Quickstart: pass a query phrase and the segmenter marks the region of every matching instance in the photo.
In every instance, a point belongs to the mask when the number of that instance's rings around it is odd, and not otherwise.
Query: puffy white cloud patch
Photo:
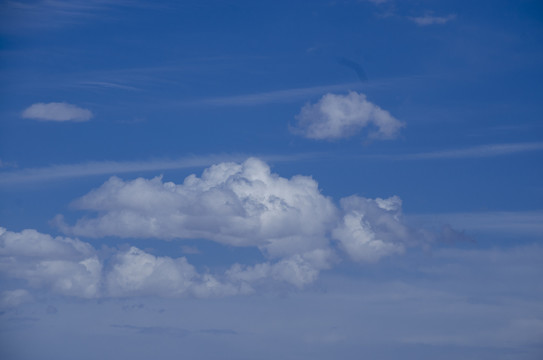
[[[29,229],[17,233],[1,228],[0,243],[2,251],[0,255],[0,272],[8,277],[25,280],[30,287],[47,290],[63,295],[87,298],[140,296],[181,297],[185,296],[208,297],[217,297],[251,293],[261,284],[273,282],[284,282],[300,288],[316,279],[320,270],[328,268],[333,255],[331,250],[318,249],[299,255],[294,255],[274,262],[268,262],[251,267],[235,264],[223,274],[199,273],[184,257],[176,258],[152,255],[133,246],[126,250],[117,250],[108,258],[100,258],[92,246],[79,240],[61,237],[54,237]],[[0,297],[0,307],[13,307],[30,300],[33,296],[25,289],[3,291]]]
[[[197,276],[196,271],[193,266],[189,264],[185,258],[174,259],[169,257],[157,257],[147,253],[135,247],[131,247],[128,251],[118,253],[115,257],[113,266],[111,270],[107,275],[106,282],[108,293],[115,296],[150,294],[169,296],[182,295],[188,291]]]
[[[90,110],[78,107],[78,106],[62,102],[62,103],[53,102],[49,103],[35,103],[23,111],[22,117],[25,118],[43,121],[53,121],[62,122],[67,121],[82,122],[90,120],[93,116],[92,112]]]
[[[317,182],[307,176],[297,176],[287,179],[271,173],[268,165],[257,159],[251,158],[242,163],[222,163],[206,169],[200,178],[194,175],[188,176],[181,185],[164,181],[159,177],[149,180],[141,178],[126,182],[114,176],[99,188],[77,200],[74,204],[77,208],[98,211],[96,218],[82,218],[72,227],[61,224],[62,230],[68,234],[91,237],[113,236],[126,237],[171,239],[180,238],[205,238],[224,244],[238,246],[254,246],[275,257],[301,253],[327,246],[328,240],[325,234],[336,221],[337,209],[330,199],[320,194]]]
[[[298,122],[293,129],[294,132],[308,138],[322,140],[330,140],[349,137],[355,135],[364,128],[372,126],[368,137],[376,139],[392,139],[396,137],[404,124],[395,118],[387,111],[368,101],[365,95],[350,91],[347,95],[325,94],[316,104],[306,104],[296,118]]]
[[[95,253],[94,248],[88,244],[75,239],[60,237],[53,238],[52,236],[29,229],[16,233],[0,227],[0,271],[12,277],[27,280],[30,285],[37,288],[48,287],[62,294],[67,295],[91,298],[99,295],[99,285],[101,276],[102,266]]]

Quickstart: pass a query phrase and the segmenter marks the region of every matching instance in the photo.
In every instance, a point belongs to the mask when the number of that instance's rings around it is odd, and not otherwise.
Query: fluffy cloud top
[[[392,116],[388,111],[384,110],[367,100],[365,95],[354,92],[350,92],[346,95],[325,94],[316,104],[306,104],[296,118],[298,122],[293,130],[296,133],[308,138],[321,140],[326,139],[330,140],[349,137],[354,135],[368,126],[373,125],[373,129],[370,132],[368,137],[378,139],[391,139],[396,137],[404,124]]]
[[[55,121],[60,122],[67,121],[82,122],[90,120],[93,116],[92,112],[88,109],[84,109],[74,105],[62,102],[63,103],[50,102],[52,103],[37,103],[32,105],[23,111],[22,116],[24,118],[33,119],[43,121]]]
[[[162,181],[161,177],[149,180],[140,178],[126,182],[114,176],[100,187],[73,203],[79,208],[98,212],[97,218],[82,218],[72,227],[62,226],[63,231],[71,235],[94,237],[109,236],[170,239],[179,238],[203,238],[234,246],[256,246],[273,256],[280,256],[312,250],[327,245],[326,232],[336,220],[337,210],[330,199],[319,193],[317,181],[305,176],[297,176],[287,179],[271,173],[268,165],[259,160],[252,158],[242,163],[223,163],[212,166],[204,171],[200,179],[192,174],[181,185]]]
[[[266,163],[253,157],[240,164],[229,162],[214,165],[204,171],[201,177],[190,175],[180,184],[165,182],[159,177],[148,180],[141,178],[126,182],[114,176],[101,186],[75,201],[74,205],[78,208],[95,212],[97,216],[80,218],[73,226],[65,224],[60,216],[56,221],[62,231],[69,235],[91,237],[115,236],[129,238],[186,239],[209,239],[224,245],[257,247],[267,256],[280,262],[285,266],[295,264],[297,269],[310,267],[317,272],[330,266],[334,259],[333,250],[335,242],[354,261],[375,261],[384,256],[403,252],[405,245],[410,243],[414,237],[421,237],[405,225],[401,213],[401,200],[397,197],[375,200],[354,196],[342,199],[340,209],[327,197],[320,193],[317,182],[309,177],[299,175],[288,179],[272,173]],[[278,272],[272,268],[278,264],[263,264],[251,269],[244,267],[239,277],[258,277],[257,273],[265,273],[267,277],[279,278]],[[306,281],[295,281],[285,280],[294,284],[300,284]],[[315,254],[320,254],[319,261],[315,260]]]

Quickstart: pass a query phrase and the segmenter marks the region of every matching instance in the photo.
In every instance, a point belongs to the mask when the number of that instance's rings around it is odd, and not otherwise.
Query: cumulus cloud
[[[47,234],[43,234],[31,229],[24,230],[18,233],[9,231],[0,227],[0,270],[11,277],[26,280],[32,286],[37,288],[46,287],[62,294],[90,298],[98,296],[102,267],[93,247],[89,244],[73,239],[61,237],[53,237]]]
[[[106,279],[106,285],[109,293],[114,296],[137,295],[153,293],[157,295],[170,296],[181,295],[187,292],[197,275],[196,271],[193,266],[189,264],[185,258],[174,259],[169,257],[157,257],[147,253],[135,247],[131,247],[128,251],[116,253],[113,266]]]
[[[206,297],[218,297],[252,293],[260,285],[271,282],[283,282],[300,288],[316,280],[320,270],[328,268],[330,259],[333,255],[332,250],[316,250],[271,262],[262,263],[251,267],[235,264],[223,274],[200,273],[189,263],[185,257],[175,258],[164,256],[155,256],[135,247],[124,250],[114,250],[109,258],[100,258],[94,248],[89,244],[76,239],[61,237],[54,237],[29,229],[18,232],[12,232],[0,227],[0,272],[9,277],[26,281],[31,288],[44,289],[63,295],[86,298],[142,296],[179,297],[187,296]],[[3,291],[0,297],[0,307],[13,307],[30,300],[33,296],[25,289]]]
[[[408,19],[420,26],[425,26],[439,24],[445,24],[450,21],[455,19],[456,15],[455,14],[451,14],[446,16],[435,16],[428,14],[427,15],[416,17],[408,17]]]
[[[293,132],[307,138],[322,140],[330,140],[349,137],[354,135],[367,127],[371,127],[368,137],[376,139],[392,139],[396,137],[404,124],[395,118],[387,111],[368,101],[365,95],[350,91],[347,95],[325,94],[316,104],[306,104],[296,117],[297,123],[293,129]]]
[[[52,103],[37,103],[32,105],[23,111],[22,116],[24,118],[45,121],[53,121],[62,122],[67,121],[82,122],[90,120],[93,116],[92,112],[90,110],[78,107],[78,106],[62,102],[63,103],[50,102]]]
[[[109,236],[170,239],[181,238],[203,238],[234,246],[255,246],[272,256],[283,256],[295,253],[300,253],[327,246],[326,232],[336,220],[337,210],[332,201],[320,193],[316,181],[306,176],[297,176],[287,179],[271,173],[269,165],[257,159],[251,158],[240,164],[227,162],[212,166],[204,171],[200,178],[194,175],[188,176],[181,185],[164,181],[159,177],[149,180],[141,178],[131,181],[124,181],[116,177],[111,178],[99,188],[77,200],[74,204],[77,208],[99,212],[97,217],[80,219],[74,226],[68,226],[59,221],[61,228],[65,233],[78,236],[96,237]]]
[[[355,196],[340,199],[340,208],[320,192],[316,181],[309,177],[298,175],[288,179],[272,173],[268,165],[261,160],[250,158],[242,163],[225,162],[209,167],[200,176],[190,175],[180,184],[165,182],[160,177],[127,181],[114,177],[74,202],[77,208],[94,212],[94,217],[85,216],[70,226],[59,217],[55,220],[62,231],[71,236],[99,237],[114,236],[125,238],[150,238],[168,240],[189,238],[211,240],[223,245],[259,248],[266,261],[249,265],[236,263],[226,270],[218,273],[198,271],[185,257],[156,256],[137,248],[99,252],[90,244],[71,237],[55,237],[29,229],[14,233],[0,227],[0,271],[12,278],[24,280],[33,288],[44,288],[63,295],[88,298],[138,296],[180,297],[185,296],[212,297],[251,293],[261,288],[283,284],[300,289],[316,281],[321,271],[329,269],[344,258],[357,262],[375,262],[384,257],[403,253],[407,247],[435,240],[438,235],[407,226],[401,212],[401,200],[397,197],[371,199]]]
[[[288,179],[272,173],[268,165],[261,160],[250,158],[242,163],[226,162],[211,166],[199,177],[190,174],[182,184],[164,182],[160,177],[127,181],[112,177],[100,187],[73,202],[76,208],[96,212],[94,217],[83,217],[73,225],[66,224],[60,215],[55,221],[64,233],[76,236],[96,237],[115,236],[127,238],[186,239],[207,239],[226,245],[258,248],[274,262],[267,262],[250,267],[239,265],[227,274],[230,279],[242,282],[248,279],[275,278],[298,286],[311,282],[304,279],[314,279],[321,270],[329,268],[335,261],[334,248],[336,244],[351,260],[373,262],[387,255],[401,254],[407,246],[432,240],[432,234],[407,227],[401,212],[401,199],[396,196],[386,199],[370,199],[354,196],[341,199],[339,208],[319,191],[317,182],[310,177],[298,175]],[[279,268],[293,270],[283,274]]]

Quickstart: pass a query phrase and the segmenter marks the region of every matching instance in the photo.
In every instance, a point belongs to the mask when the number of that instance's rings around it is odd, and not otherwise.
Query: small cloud
[[[93,116],[92,112],[90,110],[81,108],[75,105],[64,103],[57,103],[53,102],[51,103],[37,103],[32,105],[23,111],[22,118],[31,119],[42,121],[57,121],[61,122],[66,121],[82,122],[90,120]]]
[[[405,125],[395,118],[387,111],[372,103],[367,100],[365,95],[351,91],[346,95],[326,94],[315,104],[306,104],[296,117],[298,121],[297,125],[292,129],[294,133],[298,134],[307,138],[322,140],[331,140],[350,137],[356,134],[363,129],[371,125],[377,129],[370,132],[369,137],[375,139],[391,139],[396,138],[400,130]]]
[[[435,16],[428,14],[423,16],[417,17],[408,17],[408,19],[420,26],[425,26],[439,24],[445,24],[450,21],[455,19],[456,18],[456,14],[452,14],[445,16]]]

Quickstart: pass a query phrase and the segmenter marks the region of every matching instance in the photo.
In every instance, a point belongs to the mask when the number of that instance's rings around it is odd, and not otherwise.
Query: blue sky
[[[231,1],[16,0],[0,2],[0,116],[0,356],[7,359],[186,358],[197,359],[335,359],[539,359],[543,354],[543,246],[543,131],[541,99],[543,95],[543,8],[539,1],[401,1],[397,0],[291,1]]]

